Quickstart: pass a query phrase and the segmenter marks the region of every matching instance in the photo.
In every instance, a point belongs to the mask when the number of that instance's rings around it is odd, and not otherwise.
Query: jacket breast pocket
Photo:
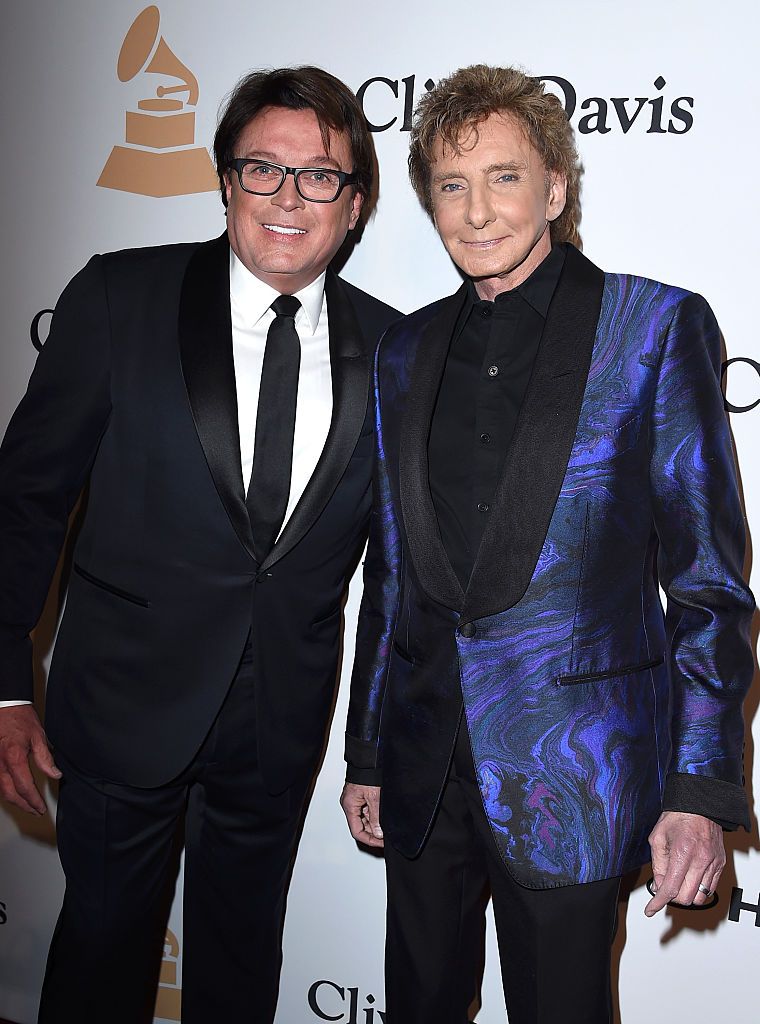
[[[595,672],[561,675],[557,677],[556,682],[558,686],[572,686],[587,683],[593,683],[636,674],[654,669],[662,665],[664,661],[663,656],[640,663],[621,666]]]
[[[139,606],[146,608],[151,607],[151,602],[144,598],[119,587],[92,574],[75,562],[73,565],[73,572],[90,584],[112,595]]]

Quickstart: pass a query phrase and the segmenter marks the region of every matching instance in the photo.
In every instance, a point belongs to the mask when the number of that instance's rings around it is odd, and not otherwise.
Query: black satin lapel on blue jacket
[[[403,417],[399,453],[399,482],[402,517],[411,557],[419,583],[429,597],[447,607],[457,610],[461,608],[464,594],[443,544],[429,484],[428,443],[432,418],[451,339],[468,290],[464,285],[445,301],[440,310],[425,328],[419,342],[410,379],[406,409]]]
[[[229,245],[225,234],[219,238],[200,245],[190,260],[184,277],[179,310],[179,334],[180,356],[185,383],[197,432],[218,493],[234,528],[245,548],[255,558],[250,520],[246,506],[242,476],[230,308],[229,271]]]
[[[550,307],[535,365],[498,484],[489,521],[475,563],[462,610],[462,619],[469,621],[511,608],[524,594],[534,573],[565,474],[577,427],[599,319],[604,285],[604,274],[574,247],[568,247],[565,265]]]
[[[314,524],[337,487],[355,447],[363,425],[371,392],[371,363],[370,342],[364,338],[352,304],[338,277],[328,269],[325,284],[328,314],[333,406],[330,426],[323,450],[310,480],[269,555],[262,561],[261,570],[266,570],[291,550]]]

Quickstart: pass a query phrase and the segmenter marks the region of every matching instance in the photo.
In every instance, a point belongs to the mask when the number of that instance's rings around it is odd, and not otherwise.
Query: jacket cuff
[[[709,818],[728,830],[732,830],[741,827],[750,832],[750,819],[746,795],[742,787],[725,781],[705,776],[686,773],[671,773],[666,780],[662,806],[663,810],[697,814]]]
[[[380,787],[382,784],[382,770],[378,768],[357,768],[348,764],[346,772],[346,782],[349,783],[364,786],[375,786]]]
[[[20,639],[7,637],[4,633],[0,635],[0,665],[2,669],[0,676],[0,700],[15,700],[32,702],[34,698],[34,684],[32,654],[32,641],[28,636]]]
[[[346,734],[345,739],[344,758],[349,766],[361,769],[377,769],[377,741],[368,741]]]

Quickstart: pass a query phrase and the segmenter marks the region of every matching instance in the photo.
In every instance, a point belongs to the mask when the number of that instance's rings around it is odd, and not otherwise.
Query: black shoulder
[[[353,306],[363,330],[373,335],[376,340],[391,324],[400,319],[403,315],[400,311],[383,302],[342,278],[339,278],[340,284]]]
[[[116,278],[125,282],[132,278],[140,278],[155,274],[171,275],[175,273],[183,274],[192,256],[204,242],[188,242],[120,250],[106,253],[102,256],[104,271],[108,279]]]

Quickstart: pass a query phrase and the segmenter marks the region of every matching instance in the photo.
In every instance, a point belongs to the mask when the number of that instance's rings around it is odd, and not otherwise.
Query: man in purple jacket
[[[411,133],[411,181],[465,281],[456,293],[403,319],[386,333],[376,358],[377,479],[346,746],[349,769],[343,803],[354,837],[373,846],[384,843],[388,877],[387,1008],[388,1024],[464,1024],[475,989],[482,937],[485,886],[492,890],[509,1024],[606,1024],[611,1020],[610,956],[620,875],[652,859],[656,894],[645,909],[649,917],[669,902],[701,905],[713,895],[725,861],[721,828],[749,825],[742,770],[742,701],[753,672],[748,630],[754,602],[741,577],[745,534],[719,380],[719,331],[708,304],[699,296],[643,278],[603,273],[579,252],[579,163],[571,128],[558,100],[518,70],[478,66],[458,71],[422,98]],[[667,621],[657,586],[668,595]]]

